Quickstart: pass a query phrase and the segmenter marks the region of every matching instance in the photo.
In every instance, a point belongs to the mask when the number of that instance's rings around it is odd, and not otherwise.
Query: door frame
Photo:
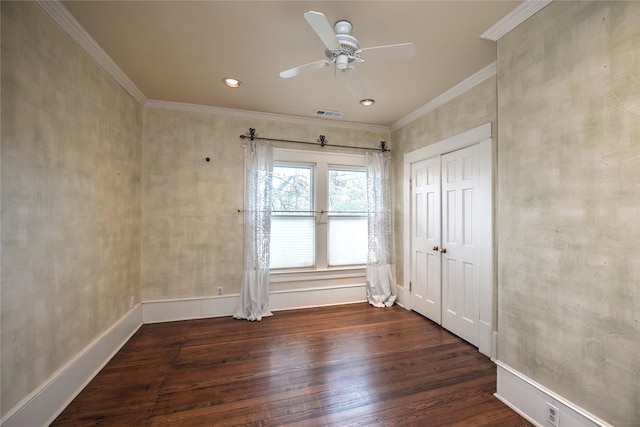
[[[410,182],[411,176],[411,165],[416,162],[478,144],[478,160],[483,167],[478,178],[478,187],[489,197],[478,201],[478,211],[481,223],[486,225],[479,230],[478,253],[477,261],[479,278],[478,301],[479,308],[478,331],[478,347],[480,352],[490,357],[496,357],[494,314],[495,313],[494,258],[493,205],[493,158],[492,123],[488,123],[405,154],[403,160],[403,218],[404,222],[403,231],[403,285],[407,303],[407,309],[411,307],[410,277],[411,267],[411,194]]]

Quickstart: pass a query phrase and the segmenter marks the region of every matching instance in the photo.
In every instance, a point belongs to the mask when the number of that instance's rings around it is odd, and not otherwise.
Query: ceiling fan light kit
[[[347,55],[341,54],[336,57],[336,67],[341,70],[347,69],[349,61],[349,57]]]
[[[308,71],[324,68],[334,63],[337,69],[342,70],[347,85],[353,97],[358,98],[364,97],[366,91],[354,67],[351,63],[356,62],[409,59],[415,55],[416,49],[412,43],[407,43],[361,49],[358,40],[350,34],[354,26],[347,20],[338,20],[332,28],[324,14],[313,11],[309,11],[304,14],[304,18],[316,33],[326,47],[325,55],[327,59],[317,61],[279,72],[281,78],[291,78]]]

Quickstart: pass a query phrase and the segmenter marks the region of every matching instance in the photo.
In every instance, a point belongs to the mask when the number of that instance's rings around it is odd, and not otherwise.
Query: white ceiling
[[[66,8],[144,94],[148,99],[314,118],[315,109],[344,111],[343,118],[327,120],[390,126],[496,60],[496,43],[478,37],[518,5],[520,1],[100,1],[62,1]],[[302,16],[309,10],[323,12],[331,24],[342,19],[350,21],[361,48],[411,42],[417,47],[416,57],[408,60],[356,63],[357,71],[367,91],[365,97],[376,99],[375,106],[363,107],[351,95],[340,75],[336,75],[333,66],[309,72],[290,79],[279,78],[279,71],[325,58],[323,44]],[[232,89],[222,85],[223,77],[235,77],[244,82],[240,88]]]

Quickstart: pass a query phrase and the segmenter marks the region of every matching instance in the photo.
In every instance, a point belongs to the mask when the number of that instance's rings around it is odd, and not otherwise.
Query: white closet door
[[[478,347],[480,352],[491,357],[496,357],[496,347],[493,318],[494,306],[492,198],[493,178],[491,124],[486,124],[403,155],[406,184],[403,189],[404,223],[404,291],[408,290],[408,307],[429,318]]]
[[[477,241],[476,237],[478,225],[476,207],[479,197],[476,180],[479,172],[479,166],[477,145],[442,155],[442,260],[442,326],[471,343],[478,346],[478,324],[479,318],[478,295]]]
[[[440,155],[432,158],[413,163],[411,167],[411,207],[412,211],[411,220],[411,282],[412,286],[411,309],[440,324],[441,322],[441,285],[439,248],[441,236],[440,211]]]

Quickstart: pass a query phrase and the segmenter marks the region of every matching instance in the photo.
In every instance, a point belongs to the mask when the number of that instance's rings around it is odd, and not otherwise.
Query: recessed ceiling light
[[[224,78],[223,80],[224,84],[228,86],[229,87],[236,88],[240,86],[241,85],[241,81],[238,80],[233,78]]]
[[[374,104],[375,102],[375,100],[371,99],[364,99],[360,101],[360,104],[364,106],[370,106]]]

